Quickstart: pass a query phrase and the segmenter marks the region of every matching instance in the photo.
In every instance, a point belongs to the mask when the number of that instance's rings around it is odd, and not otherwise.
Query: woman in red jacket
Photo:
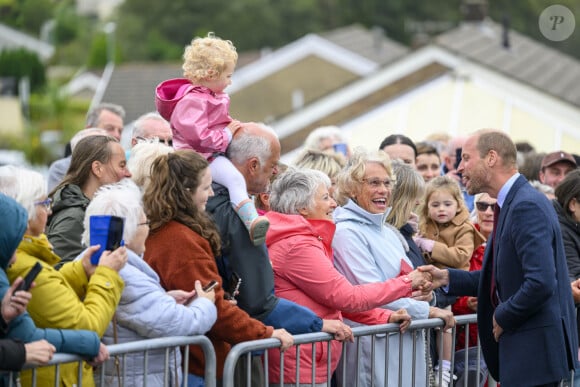
[[[410,317],[404,309],[393,312],[386,309],[373,309],[402,297],[409,297],[414,289],[420,288],[424,283],[424,279],[417,271],[380,283],[371,283],[363,285],[353,285],[334,268],[331,244],[335,229],[332,214],[337,204],[329,194],[330,180],[323,172],[308,169],[302,170],[291,168],[279,176],[273,184],[270,196],[271,211],[266,213],[271,225],[265,238],[274,272],[275,292],[277,296],[285,298],[307,307],[324,319],[342,319],[341,312],[349,313],[348,318],[366,324],[401,323],[401,330],[406,329],[410,323]],[[331,367],[327,370],[328,343],[316,343],[316,359],[312,359],[312,350],[304,345],[300,353],[300,383],[312,385],[312,366],[316,371],[314,383],[327,383],[328,376],[334,372],[341,354],[341,342],[331,341]],[[288,351],[284,358],[284,383],[296,383],[296,351]],[[280,358],[278,350],[270,350],[270,383],[280,383]]]

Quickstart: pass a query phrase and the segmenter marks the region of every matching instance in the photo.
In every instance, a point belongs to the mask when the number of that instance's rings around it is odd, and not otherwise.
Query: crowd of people
[[[124,109],[105,102],[88,113],[86,127],[70,140],[71,153],[51,166],[47,180],[39,173],[17,166],[0,166],[0,299],[0,369],[19,371],[24,364],[45,365],[55,352],[72,352],[87,358],[80,371],[77,363],[61,367],[59,384],[73,385],[79,374],[88,387],[106,377],[105,385],[160,385],[167,367],[164,350],[151,351],[145,371],[140,352],[111,360],[107,345],[158,337],[207,334],[217,355],[217,380],[222,378],[225,358],[233,344],[256,339],[277,338],[281,346],[269,351],[268,373],[264,372],[263,353],[253,353],[249,367],[240,364],[235,371],[236,385],[245,385],[249,371],[255,384],[324,385],[350,386],[423,385],[451,386],[459,371],[452,368],[453,352],[476,347],[480,336],[484,367],[496,380],[509,386],[556,385],[578,367],[580,320],[574,317],[574,302],[580,303],[580,178],[577,157],[561,150],[539,156],[529,144],[516,144],[502,131],[480,130],[467,137],[432,136],[417,143],[403,134],[388,134],[377,149],[352,149],[339,127],[319,127],[306,138],[303,151],[291,165],[280,164],[281,146],[274,130],[263,124],[237,121],[229,115],[229,98],[225,92],[238,59],[234,44],[211,35],[193,40],[184,53],[184,78],[165,81],[156,88],[157,112],[144,113],[134,124],[130,149],[125,151],[119,142],[124,125]],[[180,349],[173,350],[169,358],[170,385],[204,386],[204,357],[201,348],[191,345],[184,376]],[[95,258],[100,247],[91,240],[91,220],[103,216],[123,218],[123,243]],[[401,335],[353,338],[353,326],[399,323]],[[293,345],[293,334],[328,332],[335,340],[315,343],[317,357],[309,347],[284,352]],[[432,337],[407,331],[412,320],[442,318],[442,334]],[[458,331],[453,348],[454,315],[478,314],[478,324]],[[19,290],[23,278],[37,262],[43,267],[30,289]],[[45,367],[35,373],[39,383],[54,384],[55,368]],[[327,379],[342,364],[350,372]],[[22,383],[30,383],[31,370],[21,372]],[[219,284],[212,290],[202,288],[213,280]],[[401,363],[414,364],[412,375]]]

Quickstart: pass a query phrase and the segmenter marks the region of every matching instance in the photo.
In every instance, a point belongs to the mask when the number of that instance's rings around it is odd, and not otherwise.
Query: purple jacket
[[[161,116],[170,122],[173,133],[173,143],[175,149],[193,149],[208,158],[217,153],[224,153],[231,141],[232,133],[226,126],[233,120],[228,114],[230,101],[228,95],[224,93],[215,93],[205,87],[192,84],[189,80],[182,78],[177,78],[165,81],[159,84],[156,89],[155,101],[157,109]]]

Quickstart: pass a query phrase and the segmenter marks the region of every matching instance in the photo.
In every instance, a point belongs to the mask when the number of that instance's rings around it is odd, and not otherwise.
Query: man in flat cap
[[[543,159],[541,165],[541,169],[539,173],[539,178],[540,182],[554,188],[562,181],[567,173],[577,168],[577,164],[575,158],[569,153],[562,151],[557,151],[547,154]]]

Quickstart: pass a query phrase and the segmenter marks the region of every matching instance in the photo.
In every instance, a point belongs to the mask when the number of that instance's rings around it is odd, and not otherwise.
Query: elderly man
[[[225,284],[229,283],[234,272],[242,279],[237,304],[252,317],[276,328],[284,328],[292,334],[296,334],[322,331],[332,333],[337,337],[346,335],[349,328],[341,323],[331,328],[331,323],[337,320],[322,320],[308,309],[292,302],[274,296],[274,276],[265,244],[255,246],[249,236],[241,219],[237,216],[229,197],[229,193],[224,186],[214,183],[212,186],[215,196],[209,198],[206,209],[213,217],[221,234],[222,244],[222,255],[216,258],[218,268]],[[246,123],[233,139],[228,148],[227,155],[244,177],[249,194],[256,194],[266,192],[272,175],[277,174],[281,148],[277,137],[271,128],[255,123]],[[254,358],[254,371],[260,372],[261,359]],[[230,290],[224,285],[225,291]]]
[[[562,181],[567,173],[577,168],[577,164],[575,159],[571,154],[561,151],[557,151],[548,154],[542,159],[541,168],[539,175],[540,182],[555,189],[558,184]]]
[[[107,134],[115,138],[120,142],[124,126],[125,111],[122,106],[110,103],[101,103],[87,113],[86,127],[98,127],[106,130]]]
[[[167,121],[156,112],[151,112],[141,115],[135,122],[133,128],[131,142],[131,147],[135,146],[140,141],[142,141],[157,138],[162,143],[168,146],[172,147],[173,137],[170,123]]]
[[[88,129],[99,128],[103,130],[105,135],[109,135],[120,141],[124,123],[125,111],[122,106],[110,103],[101,103],[87,113],[85,129],[78,132],[70,141],[65,152],[65,157],[55,161],[49,166],[48,187],[49,192],[59,184],[68,170],[71,160],[71,154],[74,147],[73,142],[77,142],[88,135],[103,134],[92,131],[85,131]]]
[[[469,194],[484,192],[497,199],[495,217],[497,221],[485,251],[483,266],[480,271],[438,270],[431,266],[426,269],[431,271],[434,281],[448,285],[448,294],[478,296],[477,312],[479,332],[484,359],[492,376],[506,386],[554,386],[570,376],[570,371],[577,366],[578,342],[575,326],[575,314],[561,232],[557,217],[552,204],[517,172],[516,162],[517,152],[512,140],[502,131],[482,130],[469,137],[462,148],[462,160],[458,167]]]

